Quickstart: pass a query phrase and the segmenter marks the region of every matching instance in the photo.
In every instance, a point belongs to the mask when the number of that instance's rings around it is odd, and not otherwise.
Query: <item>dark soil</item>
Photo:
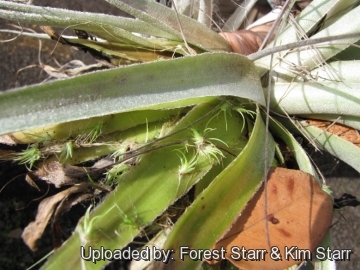
[[[42,181],[36,182],[40,190],[31,187],[25,180],[24,174],[27,172],[26,168],[10,162],[5,162],[0,164],[0,187],[6,186],[0,194],[0,237],[2,245],[0,259],[1,269],[26,269],[44,256],[53,249],[52,234],[50,228],[47,228],[43,237],[38,243],[38,250],[34,253],[24,244],[21,238],[22,231],[30,222],[34,221],[38,205],[43,196],[50,196],[55,194],[60,191]],[[65,213],[62,217],[61,224],[64,239],[72,235],[72,231],[78,220],[84,213],[86,209],[86,205],[80,205],[75,207],[69,212]],[[9,183],[12,178],[14,180]]]

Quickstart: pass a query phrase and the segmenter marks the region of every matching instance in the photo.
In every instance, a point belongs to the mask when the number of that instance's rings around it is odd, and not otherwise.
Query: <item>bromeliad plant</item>
[[[22,23],[45,25],[46,35],[22,32],[40,38],[53,38],[59,42],[85,50],[111,65],[141,63],[26,87],[5,92],[0,94],[0,126],[1,142],[11,144],[29,144],[28,149],[20,153],[8,151],[2,157],[28,164],[30,171],[28,177],[45,179],[57,186],[72,185],[66,194],[50,199],[53,211],[56,207],[66,209],[64,198],[75,194],[72,204],[115,188],[91,211],[90,207],[75,229],[73,234],[49,259],[42,268],[100,269],[107,263],[105,259],[95,262],[81,259],[79,250],[82,245],[87,256],[90,249],[122,249],[140,235],[158,235],[147,244],[178,251],[179,246],[188,246],[194,249],[211,249],[241,213],[266,178],[270,166],[284,166],[284,159],[278,144],[285,144],[287,149],[295,158],[298,169],[309,174],[321,183],[320,174],[292,134],[301,134],[315,146],[329,152],[360,171],[360,149],[350,141],[301,119],[321,119],[343,125],[355,131],[360,127],[358,74],[360,65],[357,60],[344,60],[346,55],[354,55],[360,27],[360,8],[357,1],[315,0],[295,19],[291,19],[287,25],[279,28],[276,39],[263,50],[247,57],[234,53],[225,39],[202,24],[151,0],[105,0],[137,19],[33,6],[0,1],[0,17]],[[51,210],[41,216],[24,231],[23,238],[32,249],[36,249],[36,243],[52,214]],[[172,224],[170,210],[172,205],[190,192],[193,198],[188,209]],[[171,269],[193,269],[200,266],[207,267],[201,260],[194,261],[188,258],[184,261],[176,260],[171,263]],[[76,29],[77,36],[71,37],[58,34],[52,27]],[[94,160],[99,161],[90,167],[82,167],[82,163]],[[323,261],[315,263],[330,268],[333,262]],[[344,34],[351,34],[338,40],[330,37]],[[319,46],[319,38],[324,38]]]

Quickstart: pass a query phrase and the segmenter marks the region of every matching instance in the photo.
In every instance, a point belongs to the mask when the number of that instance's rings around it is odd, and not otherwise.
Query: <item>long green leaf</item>
[[[79,135],[87,133],[93,129],[99,127],[102,135],[125,130],[145,123],[149,123],[164,119],[169,119],[179,113],[179,109],[171,109],[167,110],[147,110],[124,112],[126,113],[112,114],[103,116],[57,124],[33,129],[20,132],[11,133],[8,137],[7,135],[0,137],[0,142],[6,143],[6,139],[11,139],[14,144],[27,144],[52,140],[58,141],[62,141],[72,137],[75,138]]]
[[[313,126],[308,125],[304,122],[303,126],[305,130],[310,136],[313,140],[320,148],[325,150],[334,156],[340,159],[351,166],[360,173],[360,148],[348,141],[343,139],[336,135]]]
[[[334,0],[322,1],[324,0],[314,0],[308,5],[296,19],[296,24],[290,23],[284,30],[279,32],[275,41],[268,45],[268,48],[274,47],[274,42],[277,45],[283,45],[298,41],[302,37],[310,32],[320,25],[322,26],[321,19],[325,18],[329,20],[328,12],[331,16],[345,9],[345,15],[341,16],[340,20],[332,25],[326,25],[325,29],[314,35],[310,39],[333,36],[350,33],[355,33],[360,31],[360,21],[358,15],[359,11],[358,9],[351,11],[348,7],[354,4],[355,0],[348,1]],[[354,38],[346,40],[341,40],[337,45],[315,46],[310,49],[290,50],[286,52],[281,52],[275,55],[272,64],[277,72],[290,76],[290,79],[299,74],[292,73],[292,69],[296,66],[307,66],[307,70],[311,70],[318,66],[326,60],[343,50],[351,44],[355,42],[358,38]],[[269,68],[271,56],[267,56],[260,59],[255,62],[259,69],[262,76]],[[352,25],[344,29],[344,25]],[[285,57],[285,61],[280,60]],[[334,40],[333,44],[337,44]],[[316,46],[319,49],[314,49]]]
[[[289,131],[279,122],[272,118],[271,117],[270,125],[272,133],[272,134],[276,135],[282,139],[290,149],[295,158],[300,170],[304,171],[304,172],[308,173],[318,179],[318,175],[317,175],[316,171],[312,165],[310,160],[306,152],[305,151]]]
[[[265,177],[264,172],[265,148],[267,148],[268,159],[271,161],[274,156],[275,143],[269,134],[269,145],[264,144],[266,135],[265,126],[258,109],[255,125],[248,143],[239,156],[225,169],[220,173],[203,193],[198,195],[198,197],[185,213],[178,221],[174,227],[165,245],[164,249],[171,249],[175,250],[174,258],[175,260],[164,266],[164,269],[196,269],[203,260],[191,260],[187,255],[184,261],[179,259],[179,247],[188,247],[195,250],[210,249],[215,243],[226,231],[240,214],[248,202],[253,196],[260,186]]]
[[[94,34],[100,34],[101,37],[105,37],[110,41],[119,41],[119,38],[124,37],[131,40],[132,32],[149,35],[173,39],[176,37],[142,21],[134,19],[111,15],[86,12],[81,12],[57,8],[33,6],[4,1],[0,1],[0,18],[11,20],[18,22],[56,27],[76,29],[88,31]]]
[[[283,114],[285,112],[291,115],[314,114],[331,114],[346,115],[354,117],[360,117],[360,112],[359,108],[360,100],[360,84],[351,82],[347,83],[339,82],[326,81],[319,83],[311,82],[275,83],[275,84],[271,98],[271,109]]]
[[[345,84],[350,83],[360,83],[360,79],[359,75],[360,71],[360,60],[354,60],[352,61],[338,61],[330,63],[329,64],[315,69],[311,72],[314,77],[320,82],[329,81],[340,81]]]
[[[359,92],[358,90],[359,86],[360,61],[336,61],[313,70],[311,73],[313,77],[317,79],[318,83],[310,83],[298,82],[289,84],[283,83],[276,83],[272,103],[273,109],[280,112],[281,108],[291,114],[297,114],[304,118],[317,119],[332,121],[352,127],[356,129],[360,129],[360,117],[358,116]]]
[[[148,123],[136,126],[123,131],[119,131],[106,135],[101,135],[100,138],[101,142],[88,145],[84,147],[76,147],[74,148],[71,156],[65,160],[59,155],[54,155],[47,158],[45,160],[42,164],[46,163],[48,164],[53,161],[59,161],[64,164],[68,164],[73,165],[82,163],[91,160],[95,160],[103,156],[108,156],[112,154],[121,148],[125,147],[125,149],[128,148],[135,149],[136,147],[140,147],[146,143],[148,143],[154,139],[164,130],[163,127],[166,121],[156,121],[158,122]],[[152,112],[149,113],[151,116]]]
[[[335,55],[349,47],[352,44],[358,41],[359,37],[350,38],[341,40],[341,42],[333,41],[323,45],[318,45],[312,48],[306,48],[302,50],[296,50],[288,52],[284,59],[279,62],[279,65],[274,68],[275,71],[289,76],[294,76],[293,65],[301,66],[305,66],[308,71],[312,70],[317,67],[322,65],[327,60],[331,58]],[[360,32],[360,6],[359,6],[351,10],[342,16],[332,24],[311,37],[313,39],[339,35],[356,33]]]
[[[131,0],[106,0],[106,1],[124,11],[134,16],[139,19],[152,25],[175,36],[182,41],[183,38],[180,31],[182,31],[186,41],[206,50],[215,51],[231,51],[230,45],[226,41],[225,39],[221,37],[216,33],[205,26],[190,18],[181,14],[176,15],[175,11],[170,9],[151,0],[139,0],[135,1]],[[178,16],[181,25],[179,25]]]
[[[240,55],[223,53],[214,53],[161,61],[97,72],[69,79],[7,91],[0,94],[0,135],[23,130],[98,116],[144,108],[171,102],[173,107],[178,107],[185,104],[177,102],[183,100],[189,100],[187,105],[194,104],[207,97],[224,96],[235,96],[247,98],[264,105],[264,98],[256,69],[252,62],[245,57]]]

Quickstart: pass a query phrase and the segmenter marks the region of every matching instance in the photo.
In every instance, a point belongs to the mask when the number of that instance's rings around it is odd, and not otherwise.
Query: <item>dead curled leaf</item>
[[[257,25],[246,30],[239,30],[231,32],[224,32],[219,34],[226,39],[232,48],[233,51],[240,54],[247,55],[257,52],[265,38],[270,31],[271,28],[274,21],[270,21],[270,22],[259,25]],[[298,0],[293,6],[291,10],[294,17],[296,17],[303,9],[307,7],[312,0]],[[272,7],[280,7],[285,5],[286,0],[270,0]],[[270,35],[269,42],[275,37],[276,31]]]
[[[35,221],[30,223],[24,230],[21,236],[28,247],[33,251],[37,250],[36,241],[40,239],[50,219],[55,212],[56,219],[58,219],[59,215],[66,211],[73,205],[77,203],[82,199],[82,200],[90,198],[93,195],[95,186],[91,184],[87,183],[81,183],[81,184],[73,186],[65,190],[45,199],[39,204],[37,213]],[[58,210],[59,203],[61,209]]]
[[[49,26],[39,26],[41,30],[45,33],[52,39],[60,42],[61,43],[65,44],[66,43],[61,36],[57,33],[55,29]]]
[[[0,137],[0,143],[8,145],[16,145],[17,143],[16,139],[14,138],[10,135],[3,135],[1,136]]]
[[[240,30],[232,32],[228,32],[218,33],[227,40],[231,47],[234,52],[245,55],[248,55],[257,51],[261,45],[264,37],[261,35],[250,30]]]
[[[300,262],[291,259],[287,261],[284,256],[285,247],[297,246],[300,249],[306,249],[314,251],[325,235],[332,222],[333,202],[329,195],[324,192],[313,177],[301,171],[281,168],[278,167],[270,171],[267,184],[267,218],[264,217],[264,193],[264,186],[255,194],[254,198],[250,201],[241,215],[224,237],[215,244],[214,249],[219,249],[223,246],[226,250],[226,258],[230,260],[234,265],[242,269],[284,269]],[[254,261],[248,260],[236,260],[230,257],[232,247],[243,247],[247,250],[254,249],[252,250],[266,249],[268,253],[266,253],[265,260]],[[272,246],[278,247],[281,254],[282,260],[278,261],[272,260],[269,255]],[[266,221],[269,230],[267,235],[265,228]],[[268,248],[268,240],[271,244]]]
[[[244,29],[231,32],[225,32],[219,33],[222,37],[226,39],[230,45],[233,51],[240,54],[247,55],[254,53],[258,51],[263,42],[270,30],[273,23],[273,21],[269,21],[271,22],[252,27],[251,29],[245,30]],[[275,37],[274,32],[270,38],[271,41]]]
[[[49,182],[53,184],[58,188],[62,186],[69,185],[73,185],[78,183],[85,182],[89,180],[89,178],[93,179],[97,179],[104,173],[106,169],[109,165],[113,164],[113,161],[108,159],[102,159],[97,162],[91,167],[82,167],[69,165],[59,163],[61,162],[53,161],[44,164],[37,170],[29,173],[30,178],[37,177],[41,179]]]
[[[51,217],[54,216],[52,223],[52,227],[54,239],[54,243],[55,249],[61,245],[61,231],[59,225],[59,219],[62,214],[70,209],[71,207],[80,202],[91,198],[98,193],[94,190],[109,191],[101,187],[87,182],[89,177],[93,179],[98,179],[104,172],[107,166],[113,164],[113,161],[105,158],[95,163],[92,167],[81,167],[62,164],[56,161],[45,163],[37,170],[28,172],[27,178],[32,181],[32,178],[36,177],[54,184],[57,188],[66,185],[74,185],[69,188],[55,195],[42,200],[38,207],[38,210],[35,222],[31,222],[24,230],[22,237],[24,241],[32,251],[36,251],[36,242],[42,235]]]
[[[60,225],[60,218],[62,214],[70,210],[72,207],[81,202],[90,199],[94,196],[94,194],[88,193],[82,194],[84,193],[79,193],[72,195],[70,199],[66,198],[60,202],[56,209],[55,214],[54,212],[52,221],[51,225],[53,234],[53,243],[54,249],[56,249],[61,246],[62,243],[61,238],[62,235]]]
[[[53,184],[58,188],[62,186],[69,185],[73,185],[82,182],[86,181],[86,172],[84,168],[70,165],[62,164],[56,161],[53,161],[49,163],[42,166],[37,170],[33,172],[29,172],[30,178],[36,177],[49,182]]]

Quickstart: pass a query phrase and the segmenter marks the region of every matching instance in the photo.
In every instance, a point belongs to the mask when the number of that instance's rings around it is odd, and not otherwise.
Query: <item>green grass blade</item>
[[[234,54],[214,53],[161,61],[96,72],[65,80],[61,80],[0,93],[0,135],[23,130],[82,119],[139,109],[162,104],[161,108],[168,108],[166,102],[178,107],[185,104],[180,101],[189,100],[187,105],[197,103],[204,98],[227,95],[247,98],[264,105],[264,98],[257,72],[252,62],[243,56]]]

